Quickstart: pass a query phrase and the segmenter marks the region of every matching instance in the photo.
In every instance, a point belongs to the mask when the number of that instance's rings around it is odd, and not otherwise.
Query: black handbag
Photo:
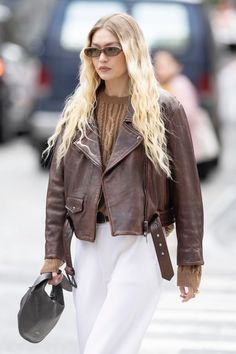
[[[64,309],[65,305],[64,303],[63,288],[68,291],[72,291],[72,287],[64,276],[62,281],[58,286],[52,286],[50,295],[49,296],[45,290],[47,282],[52,277],[52,273],[44,273],[38,277],[34,283],[28,290],[21,300],[20,305],[20,309],[18,313],[18,327],[20,335],[29,342],[37,343],[43,340],[55,326],[59,319]]]

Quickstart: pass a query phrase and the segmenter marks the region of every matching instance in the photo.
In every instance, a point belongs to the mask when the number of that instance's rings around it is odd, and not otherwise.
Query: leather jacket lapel
[[[85,154],[87,158],[91,160],[91,162],[97,166],[102,169],[101,150],[100,152],[99,136],[98,129],[96,123],[94,123],[91,130],[89,127],[86,132],[86,136],[84,136],[80,142],[79,138],[78,138],[74,141],[74,145]]]
[[[131,105],[132,104],[129,104],[128,111],[126,117],[125,117],[122,125],[121,125],[117,139],[113,147],[112,153],[105,169],[104,174],[106,173],[117,164],[122,160],[135,149],[138,145],[142,143],[143,139],[143,138],[139,132],[133,127],[132,123],[133,109]]]
[[[108,162],[104,174],[107,172],[117,164],[136,148],[136,147],[143,142],[143,138],[137,130],[133,127],[132,123],[133,109],[130,102],[128,109],[126,117],[125,117],[122,125],[121,125],[117,139],[113,147],[112,153]],[[99,138],[99,134],[96,121],[91,129],[87,128],[86,136],[83,137],[81,143],[78,136],[74,142],[74,145],[87,156],[87,158],[91,160],[91,162],[97,166],[102,169],[102,164],[100,147]]]

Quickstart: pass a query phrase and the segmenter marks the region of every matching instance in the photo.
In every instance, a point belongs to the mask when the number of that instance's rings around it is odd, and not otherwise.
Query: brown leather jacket
[[[163,227],[175,222],[178,242],[177,257],[178,265],[203,265],[202,247],[203,225],[203,212],[201,194],[198,176],[189,129],[185,113],[181,105],[176,99],[165,92],[161,90],[160,103],[164,118],[167,131],[168,150],[171,157],[172,180],[167,178],[164,173],[157,172],[144,153],[143,138],[137,130],[132,126],[132,109],[131,105],[121,127],[109,161],[103,173],[102,167],[97,128],[87,131],[87,135],[80,144],[77,133],[68,152],[58,169],[56,166],[56,159],[54,154],[50,170],[47,198],[46,217],[46,251],[45,258],[54,258],[65,259],[65,251],[63,247],[63,227],[67,216],[71,221],[75,234],[80,240],[94,241],[96,232],[96,214],[101,192],[103,191],[113,236],[120,235],[139,235],[144,233],[145,219],[150,223],[159,214]]]

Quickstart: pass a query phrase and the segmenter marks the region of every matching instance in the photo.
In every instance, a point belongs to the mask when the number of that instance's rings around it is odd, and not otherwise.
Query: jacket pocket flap
[[[82,211],[83,207],[83,200],[82,198],[68,197],[66,200],[66,204],[65,206],[68,211],[72,213],[76,213]]]

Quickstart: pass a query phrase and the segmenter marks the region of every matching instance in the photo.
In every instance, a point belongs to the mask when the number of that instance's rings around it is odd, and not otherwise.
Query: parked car
[[[10,9],[7,6],[0,4],[0,142],[4,142],[18,133],[26,131],[29,117],[32,113],[35,101],[35,89],[36,75],[38,68],[38,62],[25,48],[18,44],[8,41],[7,30],[6,30],[8,23],[12,18]]]
[[[38,81],[40,95],[36,109],[31,120],[31,139],[40,156],[47,139],[53,132],[66,98],[74,89],[77,84],[77,80],[79,65],[79,53],[84,44],[87,33],[97,19],[107,13],[118,12],[126,12],[135,17],[142,28],[151,52],[163,47],[174,52],[178,57],[183,66],[183,72],[192,80],[198,91],[202,104],[210,113],[215,128],[219,133],[219,121],[217,111],[217,96],[215,80],[216,61],[215,48],[206,6],[203,1],[193,0],[184,1],[176,0],[141,0],[133,1],[129,0],[113,1],[104,0],[100,1],[90,0],[86,1],[74,0],[57,0],[51,15],[39,57],[41,65]]]
[[[24,133],[28,131],[28,124],[29,118],[33,111],[36,99],[36,77],[38,70],[38,61],[30,55],[27,52],[24,48],[17,44],[9,42],[0,43],[0,141],[5,141],[19,133]]]
[[[28,131],[28,120],[34,109],[36,98],[36,84],[38,69],[38,60],[30,54],[21,46],[17,44],[9,42],[5,42],[0,45],[0,51],[5,64],[5,81],[9,89],[9,99],[11,103],[9,115],[12,123],[12,130],[14,134]]]
[[[11,134],[11,123],[9,118],[10,98],[9,90],[8,86],[6,82],[6,68],[5,61],[0,50],[0,143],[1,143],[7,140]],[[9,9],[5,5],[0,4],[0,45],[4,39],[4,25],[7,20],[11,17],[11,13]]]
[[[9,89],[5,81],[5,65],[4,61],[2,57],[0,57],[0,143],[7,141],[12,134],[11,131],[11,127],[10,114],[9,115],[11,105],[9,97]]]

